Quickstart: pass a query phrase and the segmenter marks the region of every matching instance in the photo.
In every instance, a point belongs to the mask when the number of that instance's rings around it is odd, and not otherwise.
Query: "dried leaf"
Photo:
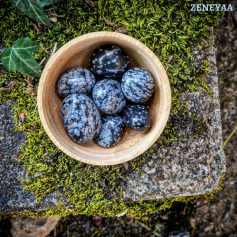
[[[121,164],[126,168],[124,169],[128,169],[128,162],[125,162]]]
[[[102,229],[103,227],[103,217],[96,215],[97,216],[93,216],[92,219],[92,226],[95,228]]]
[[[40,23],[37,23],[39,29],[44,29],[44,24]]]
[[[0,158],[4,157],[3,156],[3,154],[0,154]]]
[[[43,32],[41,31],[43,30],[39,28],[32,22],[29,23],[35,28],[35,30],[39,33]]]
[[[51,13],[51,15],[57,17],[61,17],[61,18],[65,16],[63,15],[59,15],[56,13]]]
[[[26,112],[22,111],[18,113],[18,117],[20,118],[20,122],[24,122],[25,118],[25,113]]]
[[[38,22],[37,24],[39,29],[43,29],[41,30],[45,29],[49,29],[53,27],[49,26],[48,26]]]
[[[151,7],[149,7],[148,10],[153,11],[153,8]]]
[[[127,34],[127,30],[123,27],[121,27],[116,30],[114,31],[120,33]]]
[[[44,62],[46,59],[46,57],[44,57],[39,64],[40,67]]]
[[[206,39],[204,37],[203,39],[203,43],[206,45],[208,45],[208,43]]]
[[[57,17],[50,17],[49,20],[55,23],[57,22]]]
[[[53,27],[46,25],[44,25],[44,29],[51,29]]]
[[[31,94],[35,91],[34,90],[32,87],[28,87],[27,89],[26,87],[26,93]]]
[[[86,3],[92,8],[94,8],[94,3],[90,0],[85,0]]]
[[[29,76],[27,76],[27,84],[31,86],[34,86],[32,85],[33,79],[33,78]]]
[[[40,45],[44,52],[49,55],[51,53],[49,51],[45,49],[41,43],[40,44]]]
[[[11,81],[6,88],[8,88],[9,92],[13,89],[15,85],[15,81]]]
[[[190,224],[192,227],[193,228],[195,228],[195,224],[196,222],[194,218],[192,216],[189,220]]]
[[[168,220],[169,218],[167,214],[165,214],[160,217],[164,220]]]
[[[214,227],[214,225],[210,225],[210,226],[205,227],[204,232],[206,232],[211,231]]]
[[[172,54],[171,56],[170,54],[168,57],[168,62],[170,62],[173,58]]]
[[[117,24],[115,24],[111,22],[104,17],[104,15],[102,15],[103,19],[105,20],[107,24],[113,27],[117,27]]]
[[[45,151],[46,149],[46,153],[44,153],[41,157],[41,158],[45,158],[48,154],[48,151],[46,147]]]

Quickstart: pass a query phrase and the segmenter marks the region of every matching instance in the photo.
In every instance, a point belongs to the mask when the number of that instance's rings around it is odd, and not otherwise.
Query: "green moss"
[[[30,24],[30,19],[24,14],[19,12],[8,0],[4,2],[0,10],[0,17],[4,20],[0,26],[0,31],[5,47],[10,47],[16,39],[27,36],[34,42],[42,43],[45,48],[49,50],[57,43],[59,48],[72,39],[86,33],[98,31],[115,31],[112,27],[108,26],[103,19],[102,15],[119,27],[125,26],[129,35],[139,40],[155,52],[167,70],[172,90],[172,116],[178,116],[181,112],[184,120],[188,115],[187,108],[180,99],[180,95],[185,92],[192,92],[198,90],[198,86],[202,86],[211,95],[210,91],[204,80],[205,76],[208,71],[208,62],[204,62],[200,70],[195,70],[194,63],[191,58],[191,54],[194,42],[201,46],[204,38],[210,45],[209,32],[209,26],[217,27],[217,12],[191,12],[190,1],[163,1],[113,0],[104,1],[100,0],[94,2],[96,6],[93,11],[81,1],[69,1],[54,5],[55,11],[65,17],[59,18],[53,28],[45,30],[39,35]],[[72,206],[64,207],[63,203],[59,202],[57,207],[52,208],[44,212],[26,212],[18,215],[27,215],[33,217],[52,215],[62,216],[72,214],[80,214],[108,216],[116,215],[127,210],[128,214],[140,219],[145,219],[149,213],[153,213],[159,210],[169,208],[175,201],[191,202],[203,197],[210,198],[213,193],[202,196],[184,197],[165,200],[125,203],[118,187],[125,177],[127,170],[121,165],[102,167],[88,165],[75,160],[62,153],[49,139],[43,128],[38,115],[36,96],[39,78],[34,78],[34,96],[26,93],[27,84],[26,77],[16,71],[0,76],[9,81],[16,81],[15,87],[10,94],[0,91],[0,100],[9,102],[9,98],[17,102],[12,104],[14,108],[16,130],[27,133],[27,143],[21,147],[21,153],[20,158],[23,166],[27,171],[26,179],[20,181],[25,188],[35,193],[37,201],[41,201],[47,194],[54,191],[66,196]],[[176,141],[176,128],[172,121],[168,121],[167,126],[158,141],[159,145],[164,145]],[[153,152],[155,148],[152,148],[141,156],[129,162],[131,169],[139,171],[139,165],[145,161],[146,153]],[[50,57],[40,48],[34,55],[39,63],[44,57]],[[22,124],[18,124],[18,114],[21,110],[25,112],[25,120]],[[199,124],[198,131],[203,131],[205,122],[195,118]],[[48,155],[44,158],[40,158],[48,149]],[[202,3],[213,3],[213,1],[205,1]],[[189,80],[190,76],[196,80]],[[174,57],[169,61],[170,56]],[[152,11],[147,9],[152,7]]]

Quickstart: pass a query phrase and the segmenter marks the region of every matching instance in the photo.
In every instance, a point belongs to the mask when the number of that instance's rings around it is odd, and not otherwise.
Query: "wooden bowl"
[[[41,121],[46,132],[56,146],[71,157],[82,162],[94,165],[113,165],[125,162],[138,156],[147,150],[158,138],[162,132],[167,122],[170,111],[171,103],[171,91],[169,81],[165,70],[160,61],[150,49],[137,40],[129,36],[120,33],[108,32],[98,32],[87,34],[74,39],[69,42],[59,49],[46,65],[41,77],[38,90],[38,108]],[[93,141],[82,144],[78,144],[72,141],[64,128],[61,116],[61,106],[62,100],[58,95],[56,85],[58,79],[68,69],[79,66],[88,68],[89,57],[95,49],[104,44],[114,44],[120,47],[126,52],[129,57],[131,67],[142,67],[151,73],[155,81],[155,90],[153,98],[149,104],[153,122],[152,127],[147,133],[143,134],[133,131],[127,127],[122,139],[117,145],[111,148],[102,148]]]

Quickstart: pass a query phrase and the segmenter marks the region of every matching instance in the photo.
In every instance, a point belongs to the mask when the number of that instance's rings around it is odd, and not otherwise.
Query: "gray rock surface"
[[[156,149],[152,154],[147,154],[146,161],[142,166],[143,175],[136,171],[130,173],[125,179],[126,184],[123,188],[123,197],[128,201],[137,201],[144,197],[144,200],[160,199],[194,195],[205,194],[210,192],[218,188],[220,177],[225,171],[225,158],[222,146],[222,134],[218,86],[218,80],[216,67],[215,50],[210,47],[198,49],[195,45],[193,57],[195,62],[195,67],[200,67],[201,60],[208,60],[210,63],[209,67],[210,73],[206,77],[207,84],[213,92],[213,101],[206,91],[200,88],[200,92],[186,93],[181,96],[181,100],[188,103],[187,108],[189,112],[187,121],[180,121],[171,114],[169,119],[175,119],[178,128],[176,136],[179,140],[163,147],[155,143],[152,147]],[[205,119],[206,132],[194,135],[196,124],[190,120],[198,115],[200,120]],[[213,37],[211,42],[215,43]]]
[[[33,193],[24,189],[23,185],[20,184],[19,180],[25,178],[26,173],[18,160],[20,148],[26,141],[26,133],[16,132],[14,130],[14,126],[15,126],[13,122],[14,118],[13,109],[9,104],[4,103],[0,105],[0,171],[0,214],[4,214],[24,212],[24,210],[39,211],[53,206],[59,201],[60,195],[53,193],[49,195],[43,200],[39,203],[36,202],[35,197]],[[61,200],[67,205],[65,198]]]

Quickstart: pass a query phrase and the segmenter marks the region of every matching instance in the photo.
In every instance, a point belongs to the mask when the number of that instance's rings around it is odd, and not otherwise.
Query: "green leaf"
[[[52,25],[48,17],[45,13],[39,0],[10,0],[19,10],[25,13],[31,18],[35,21],[41,23],[45,25],[52,26]]]
[[[34,58],[33,55],[35,51],[39,49],[39,44],[33,42],[28,38],[21,38],[14,42],[12,47],[11,48],[7,48],[1,53],[0,57],[3,64],[9,72],[10,71],[16,70],[18,71],[25,75],[29,76],[34,77],[40,76],[41,72],[41,70],[37,62]]]
[[[53,1],[47,0],[39,0],[40,3],[42,7],[46,6],[47,5],[51,5],[51,1],[52,3],[56,3],[59,1],[57,0],[51,0]]]

